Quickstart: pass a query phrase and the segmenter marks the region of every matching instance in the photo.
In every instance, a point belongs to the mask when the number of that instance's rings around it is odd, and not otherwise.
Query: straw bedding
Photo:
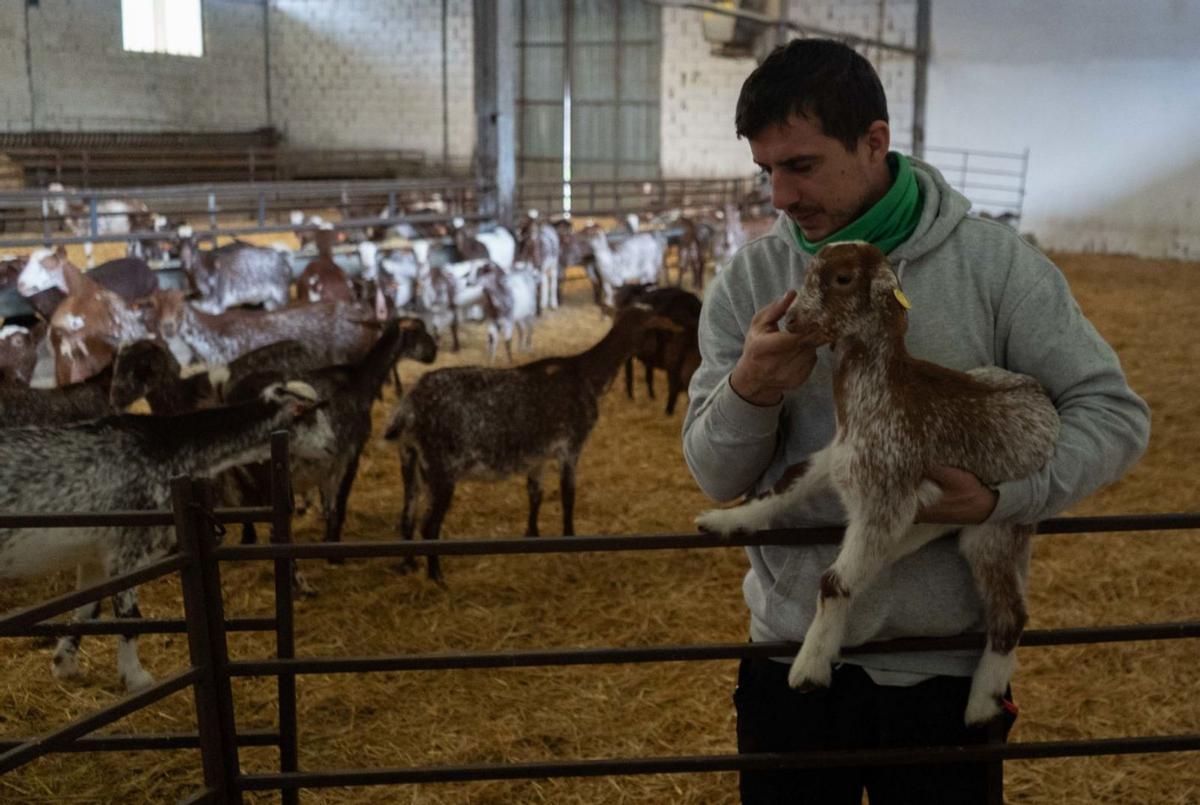
[[[297,653],[312,656],[741,641],[747,624],[739,588],[746,561],[740,550],[446,558],[444,590],[418,574],[402,575],[393,560],[301,564],[320,594],[297,603]],[[368,675],[306,676],[298,680],[302,769],[318,769],[734,752],[732,691],[734,661]],[[1154,408],[1154,434],[1148,455],[1126,479],[1079,505],[1075,515],[1194,510],[1200,487],[1193,461],[1200,406],[1193,379],[1193,334],[1200,330],[1199,264],[1060,254],[1059,259],[1085,312],[1119,352],[1132,384]],[[1023,741],[1195,732],[1200,721],[1200,688],[1195,640],[1023,650],[1014,689],[1022,711],[1012,738]],[[1035,542],[1030,629],[1195,619],[1200,593],[1200,533],[1166,532],[1136,535],[1043,536]],[[582,534],[689,531],[692,517],[707,504],[690,479],[679,451],[680,414],[667,418],[639,380],[633,402],[614,384],[578,468],[577,531]],[[648,776],[307,791],[302,802],[474,803],[735,803],[734,774]],[[200,780],[198,752],[54,755],[0,779],[1,802],[171,802],[194,791]],[[1200,765],[1193,754],[1018,762],[1005,766],[1008,802],[1200,803]],[[0,662],[0,736],[41,732],[120,698],[112,638],[87,638],[82,649],[83,678],[60,684],[49,675],[50,646],[45,641],[5,640]],[[523,533],[526,502],[522,478],[492,484],[462,483],[443,530],[443,538],[504,537]],[[365,453],[345,530],[346,540],[391,540],[400,502],[397,459],[389,445],[373,440]],[[597,340],[606,329],[579,278],[568,284],[569,305],[540,321],[534,339],[536,356],[577,352]],[[237,564],[223,567],[227,615],[266,614],[272,609],[269,565]],[[183,692],[118,724],[117,731],[185,731],[195,728],[190,694]],[[269,728],[277,717],[273,683],[265,679],[233,683],[240,726]],[[143,661],[160,678],[186,664],[186,643],[179,635],[142,638]],[[0,588],[0,610],[12,609],[69,589],[66,576]],[[177,581],[164,580],[142,588],[142,609],[149,618],[181,614]],[[440,355],[436,367],[483,361],[483,332],[468,326],[463,353]],[[232,652],[239,659],[270,655],[273,643],[268,635],[231,635]],[[560,511],[554,474],[548,472],[541,522],[543,534],[558,534]],[[273,771],[275,751],[255,748],[240,753],[246,771]],[[319,526],[313,516],[296,522],[297,540],[319,540]],[[377,434],[395,398],[390,389],[374,413]],[[427,367],[402,363],[405,384]],[[254,795],[251,802],[276,801],[276,795]]]

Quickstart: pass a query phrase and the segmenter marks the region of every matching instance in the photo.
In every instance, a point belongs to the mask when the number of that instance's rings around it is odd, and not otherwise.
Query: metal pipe
[[[434,653],[369,657],[321,657],[235,661],[229,665],[230,676],[244,677],[307,674],[344,674],[618,664],[705,661],[794,656],[800,647],[797,642],[774,642],[632,647],[607,647],[580,649],[543,649],[485,652]],[[1055,646],[1200,638],[1200,621],[1061,629],[1033,630],[1022,633],[1021,646]],[[900,638],[843,648],[841,652],[848,655],[982,649],[987,641],[984,632],[935,638]]]
[[[1150,737],[890,749],[811,751],[788,753],[760,753],[602,759],[494,764],[474,764],[368,769],[343,769],[285,775],[247,774],[240,779],[246,791],[475,781],[715,772],[773,769],[962,763],[987,761],[1194,751],[1200,749],[1200,733]]]
[[[287,546],[265,545],[220,546],[213,553],[219,560],[271,560],[286,556],[296,559],[401,557],[424,555],[496,555],[734,547],[757,545],[816,545],[837,543],[843,537],[841,526],[803,529],[777,529],[727,535],[696,533],[557,537],[439,541],[415,543],[411,541],[363,541],[334,544],[298,543]],[[1147,515],[1054,518],[1038,523],[1038,535],[1198,529],[1200,525],[1200,513],[1164,513]]]
[[[865,45],[915,56],[917,49],[844,32],[831,30],[807,24],[801,24],[788,20],[783,20],[767,15],[748,10],[692,0],[644,0],[644,2],[666,8],[689,9],[747,20],[768,27],[782,25],[790,30],[803,35],[815,35],[844,41],[853,44]]]

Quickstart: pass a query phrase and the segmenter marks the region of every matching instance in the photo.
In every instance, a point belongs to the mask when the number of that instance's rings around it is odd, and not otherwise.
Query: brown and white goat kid
[[[769,527],[775,515],[791,510],[812,492],[833,486],[849,516],[838,557],[822,577],[815,616],[789,674],[789,685],[801,689],[829,686],[832,664],[841,648],[852,597],[869,586],[885,568],[934,539],[960,528],[959,549],[970,566],[984,609],[988,644],[974,675],[964,720],[971,725],[986,723],[1000,712],[1000,701],[1015,669],[1015,649],[1026,620],[1023,570],[1027,565],[1034,526],[1006,524],[961,525],[913,524],[919,507],[936,502],[942,490],[924,477],[930,468],[941,465],[965,469],[989,486],[1027,476],[1042,467],[1052,455],[1059,430],[1059,415],[1035,379],[991,366],[964,373],[912,358],[904,346],[909,304],[888,261],[878,249],[866,243],[839,243],[822,248],[809,268],[804,285],[780,325],[784,330],[812,334],[815,342],[832,344],[835,358],[834,388],[837,428],[832,444],[811,456],[807,469],[769,494],[735,508],[708,512],[696,520],[703,530],[725,533]]]

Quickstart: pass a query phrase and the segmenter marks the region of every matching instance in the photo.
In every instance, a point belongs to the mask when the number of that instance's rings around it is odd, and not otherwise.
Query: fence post
[[[272,519],[271,540],[272,544],[291,544],[290,525],[293,500],[291,487],[288,436],[286,430],[271,434],[271,483]],[[295,560],[289,557],[274,560],[275,607],[277,659],[290,659],[295,656],[293,583]],[[280,769],[282,773],[298,771],[298,735],[295,674],[281,673],[277,679],[279,705]],[[281,790],[281,805],[297,805],[300,793],[295,789]]]
[[[239,769],[230,680],[224,672],[227,653],[223,623],[223,609],[215,562],[209,556],[214,541],[205,498],[192,479],[178,476],[171,481],[172,503],[179,551],[190,560],[180,572],[191,665],[202,670],[201,680],[193,687],[205,787],[216,790],[224,802],[242,803],[236,783]]]

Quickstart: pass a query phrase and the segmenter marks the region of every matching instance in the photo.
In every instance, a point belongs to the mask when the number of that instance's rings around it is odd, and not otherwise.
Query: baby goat
[[[833,485],[848,513],[848,522],[836,562],[822,576],[816,614],[789,674],[789,685],[801,689],[829,686],[832,662],[841,648],[852,596],[869,586],[883,569],[936,538],[960,528],[959,547],[971,569],[985,612],[987,647],[975,672],[964,718],[969,725],[983,724],[996,716],[1015,667],[1015,649],[1026,621],[1023,570],[1027,565],[1034,526],[1005,524],[962,525],[913,524],[919,507],[934,504],[942,490],[924,477],[930,468],[941,465],[965,469],[990,486],[1029,475],[1043,466],[1052,455],[1059,430],[1059,416],[1035,378],[988,366],[964,373],[912,358],[904,346],[909,304],[886,257],[872,245],[854,242],[825,246],[810,266],[803,286],[780,326],[791,332],[812,334],[814,342],[832,344],[835,356],[834,393],[838,426],[832,443],[810,457],[807,468],[770,494],[735,508],[708,512],[696,520],[702,529],[722,533],[767,528],[776,514],[787,511],[815,491]]]

